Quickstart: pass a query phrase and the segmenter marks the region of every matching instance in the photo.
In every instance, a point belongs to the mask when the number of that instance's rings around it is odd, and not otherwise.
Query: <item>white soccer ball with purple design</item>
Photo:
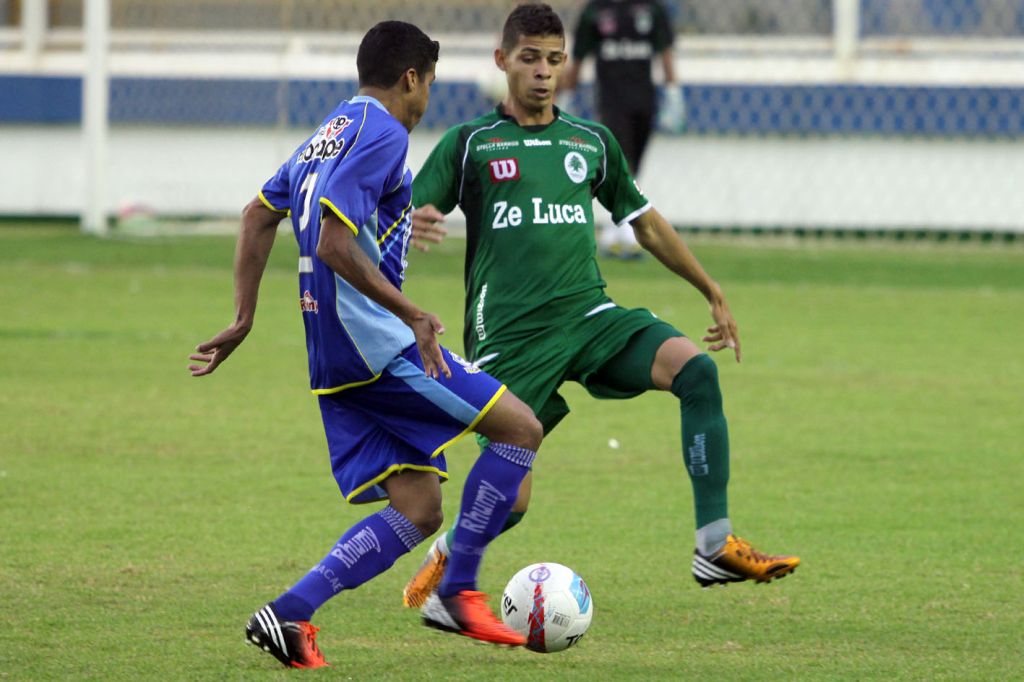
[[[589,589],[581,577],[568,567],[555,563],[538,563],[525,567],[513,576],[504,590],[501,609],[503,623],[528,638],[526,647],[536,652],[547,653],[562,651],[576,644],[583,636],[591,624],[594,608]]]

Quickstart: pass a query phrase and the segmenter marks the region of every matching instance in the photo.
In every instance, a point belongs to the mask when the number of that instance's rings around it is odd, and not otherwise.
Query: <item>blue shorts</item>
[[[392,474],[404,470],[433,471],[443,480],[448,478],[443,450],[473,430],[506,389],[503,384],[446,349],[441,348],[453,377],[434,379],[426,377],[417,347],[412,344],[390,362],[376,381],[332,394],[320,395],[319,400],[334,476],[347,502],[365,503],[387,498],[387,492],[378,484]]]

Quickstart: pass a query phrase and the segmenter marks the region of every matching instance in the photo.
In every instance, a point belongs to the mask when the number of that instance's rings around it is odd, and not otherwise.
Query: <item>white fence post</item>
[[[82,81],[82,117],[85,200],[81,217],[81,226],[84,231],[103,236],[107,233],[107,218],[108,182],[107,156],[109,87],[108,63],[110,0],[85,0],[85,6],[83,46],[85,68]]]
[[[47,7],[46,0],[23,0],[21,22],[22,46],[27,62],[33,67],[37,65],[42,51],[45,38],[47,21]]]
[[[857,54],[860,35],[860,0],[833,0],[833,29],[834,51],[839,73],[846,79],[852,76]]]

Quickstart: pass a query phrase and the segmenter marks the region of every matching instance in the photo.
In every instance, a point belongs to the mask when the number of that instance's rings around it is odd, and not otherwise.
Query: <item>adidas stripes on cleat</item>
[[[279,660],[285,666],[297,668],[316,668],[328,666],[316,643],[316,634],[319,629],[306,621],[287,621],[279,619],[272,604],[268,604],[251,616],[246,628],[246,643],[256,645]]]
[[[424,624],[437,629],[455,633],[485,642],[509,646],[521,646],[526,644],[526,638],[502,623],[487,606],[487,596],[481,592],[464,590],[451,597],[441,597],[432,592],[421,610]]]
[[[416,573],[409,581],[403,590],[403,603],[406,607],[413,608],[422,607],[427,601],[431,594],[435,592],[444,575],[448,560],[447,556],[439,547],[440,538],[430,546],[427,554]]]
[[[748,542],[733,535],[729,535],[723,547],[712,555],[706,556],[695,550],[692,565],[692,573],[695,580],[703,587],[720,584],[750,580],[765,583],[793,572],[800,563],[799,556],[770,556],[757,551]]]

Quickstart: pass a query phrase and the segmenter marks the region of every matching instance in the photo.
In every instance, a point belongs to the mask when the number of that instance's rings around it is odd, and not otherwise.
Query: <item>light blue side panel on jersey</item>
[[[388,310],[362,294],[341,277],[335,274],[335,281],[337,293],[336,311],[345,329],[374,374],[381,372],[393,358],[405,348],[415,342],[415,337],[411,329]],[[380,254],[375,239],[376,230],[364,225],[357,236],[357,242],[375,265],[379,264]]]
[[[398,356],[389,368],[390,373],[397,378],[401,379],[418,393],[423,396],[433,404],[457,420],[467,425],[473,422],[480,413],[480,409],[475,408],[456,394],[444,387],[440,380],[436,380],[426,376],[423,370],[404,358]]]

